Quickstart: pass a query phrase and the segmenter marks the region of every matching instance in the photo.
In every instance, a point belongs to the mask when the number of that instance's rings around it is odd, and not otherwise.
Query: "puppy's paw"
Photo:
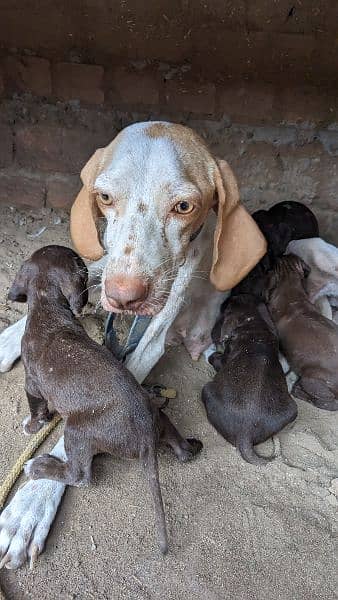
[[[187,462],[191,460],[202,450],[203,446],[202,442],[194,438],[188,438],[180,456],[179,459],[182,462]]]
[[[64,463],[59,459],[48,454],[44,454],[36,458],[27,461],[24,467],[25,474],[31,479],[57,479],[56,475]]]
[[[44,425],[44,424],[48,422],[48,420],[37,419],[33,419],[29,416],[27,416],[23,421],[22,423],[24,435],[31,435],[37,433]]]

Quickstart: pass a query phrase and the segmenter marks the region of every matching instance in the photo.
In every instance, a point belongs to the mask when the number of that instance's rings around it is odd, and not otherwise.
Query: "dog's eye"
[[[112,204],[112,200],[109,196],[108,194],[104,193],[99,193],[99,197],[101,202],[106,205],[108,205]]]
[[[188,201],[179,201],[174,207],[174,211],[180,214],[187,214],[191,213],[194,209],[195,207],[193,203]]]

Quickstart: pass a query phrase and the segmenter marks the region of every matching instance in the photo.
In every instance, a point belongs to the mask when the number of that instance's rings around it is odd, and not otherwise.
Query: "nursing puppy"
[[[268,272],[275,264],[277,259],[283,256],[291,240],[299,240],[317,235],[319,230],[317,219],[310,209],[304,205],[300,203],[292,201],[285,201],[276,204],[267,210],[258,210],[251,215],[262,232],[268,244],[266,253],[259,262],[249,273],[233,290],[233,294],[244,293],[252,294],[264,301],[265,283],[266,283],[265,276]]]
[[[337,366],[338,348],[338,325],[321,315],[310,301],[305,290],[305,279],[309,273],[309,269],[303,260],[293,254],[289,254],[280,259],[268,278],[267,285],[267,298],[269,310],[277,328],[281,345],[281,349],[292,369],[300,378],[293,387],[292,392],[295,396],[312,403],[317,407],[328,410],[338,410],[338,370]]]
[[[315,237],[319,236],[319,228],[317,220],[312,211],[304,204],[293,201],[284,201],[273,205],[269,210],[257,210],[252,216],[264,235],[268,243],[268,255],[273,259],[277,258],[285,253],[288,243],[293,240]]]
[[[287,248],[287,253],[295,254],[304,260],[311,270],[309,275],[305,281],[306,290],[308,294],[310,301],[315,304],[323,315],[332,320],[332,309],[338,309],[338,248],[318,237],[314,237],[306,240],[295,240],[290,242]]]
[[[28,317],[22,344],[22,355],[26,376],[25,387],[31,414],[24,426],[26,433],[35,433],[50,417],[49,409],[57,411],[65,420],[64,440],[67,462],[48,454],[29,461],[26,467],[26,474],[33,479],[53,479],[69,485],[82,486],[90,482],[92,457],[103,452],[126,458],[138,457],[144,461],[149,478],[160,535],[160,548],[164,554],[167,550],[167,537],[163,505],[159,482],[156,449],[160,441],[169,444],[180,461],[190,460],[202,447],[200,441],[183,439],[163,412],[152,403],[148,394],[136,381],[130,372],[105,348],[89,338],[75,316],[80,313],[87,301],[87,268],[77,254],[70,249],[58,246],[48,246],[37,251],[22,266],[9,292],[9,299],[28,303]]]
[[[266,440],[296,418],[298,409],[295,402],[289,395],[285,378],[278,357],[278,338],[265,304],[257,302],[254,296],[247,294],[231,296],[226,306],[224,314],[214,328],[212,336],[215,344],[224,344],[224,354],[217,352],[210,356],[209,360],[217,372],[213,381],[204,386],[202,393],[202,399],[205,405],[209,421],[224,438],[239,449],[242,456],[247,462],[257,465],[263,465],[272,460],[257,455],[253,446]]]

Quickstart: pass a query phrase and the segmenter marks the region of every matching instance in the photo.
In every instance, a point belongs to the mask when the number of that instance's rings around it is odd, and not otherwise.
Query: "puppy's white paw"
[[[24,333],[26,321],[26,317],[24,317],[3,331],[0,335],[0,372],[4,373],[10,370],[14,362],[20,357],[21,351],[21,341]]]

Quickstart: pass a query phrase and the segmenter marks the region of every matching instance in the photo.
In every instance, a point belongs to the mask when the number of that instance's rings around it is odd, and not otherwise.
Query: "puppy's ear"
[[[270,314],[266,305],[262,302],[263,303],[259,303],[257,307],[258,311],[263,319],[266,323],[272,333],[277,336],[277,330],[275,325]]]
[[[27,300],[28,283],[29,279],[28,268],[27,263],[23,263],[19,270],[11,287],[8,293],[8,299],[11,301],[22,302],[26,302]]]
[[[255,222],[239,201],[239,194],[236,180],[232,171],[226,161],[218,160],[215,172],[215,182],[218,198],[218,204],[217,221],[214,238],[214,245],[212,267],[210,275],[211,281],[216,288],[221,291],[229,290],[242,280],[258,262],[266,252],[267,247],[265,239]]]
[[[301,274],[304,278],[307,278],[312,270],[310,268],[304,260],[299,257],[296,258],[298,258],[297,265],[297,269]]]
[[[84,184],[77,197],[71,209],[70,226],[71,237],[75,248],[81,256],[90,260],[97,260],[102,257],[104,251],[100,242],[99,233],[97,226],[97,221],[101,214],[98,207],[94,190],[95,181],[102,167],[105,149],[98,149],[85,165],[81,172],[81,178]]]
[[[266,238],[268,242],[268,251],[270,255],[274,258],[278,258],[282,256],[285,252],[288,244],[291,240],[292,236],[292,232],[291,227],[287,224],[283,222],[273,225],[269,234],[265,231]]]
[[[72,311],[75,315],[79,316],[88,301],[88,271],[86,266],[82,259],[78,256],[74,256],[74,261],[76,266],[76,270],[70,277],[66,277],[61,283],[61,289],[69,304]]]
[[[268,303],[270,301],[271,295],[273,291],[276,287],[278,284],[279,277],[277,273],[276,269],[274,269],[270,271],[265,275],[264,288],[262,293],[262,297],[264,301],[264,302]]]

